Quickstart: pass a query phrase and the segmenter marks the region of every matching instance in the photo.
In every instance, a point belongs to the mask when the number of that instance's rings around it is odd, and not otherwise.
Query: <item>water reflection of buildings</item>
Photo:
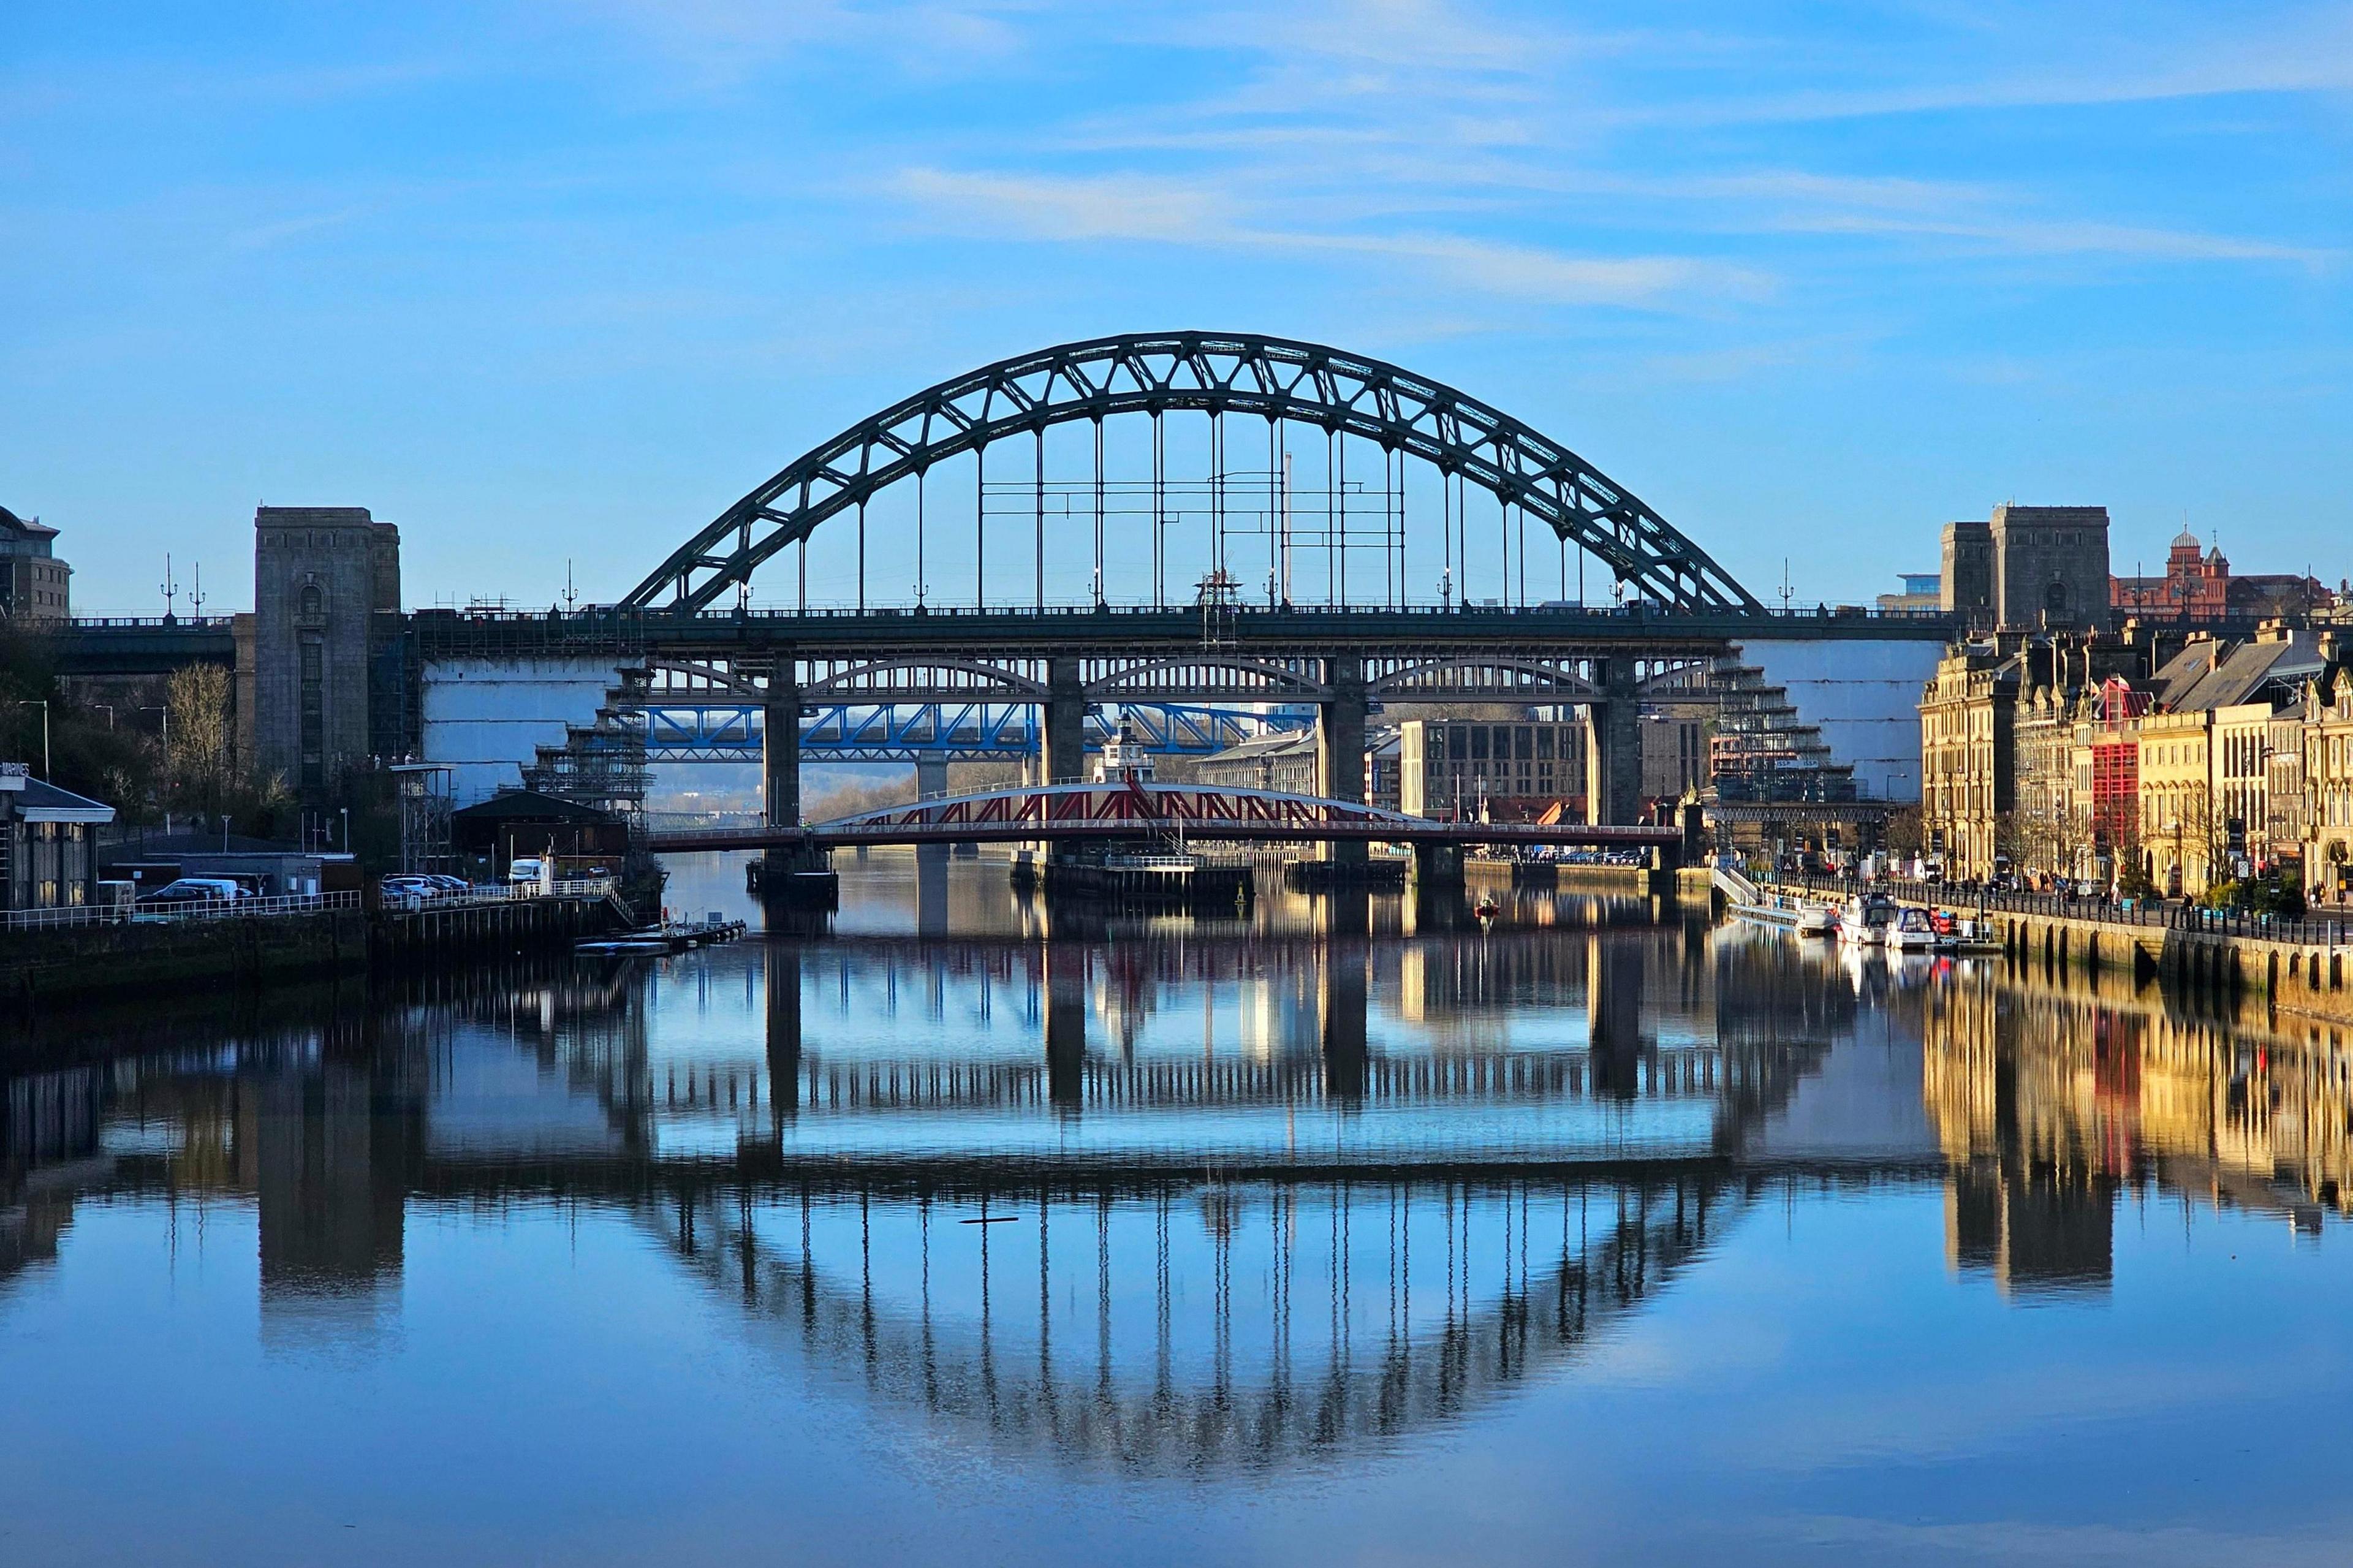
[[[1948,1251],[1957,1268],[1988,1269],[2012,1289],[2105,1289],[2111,1275],[2113,1215],[2120,1192],[2152,1183],[2211,1203],[2276,1214],[2301,1229],[2317,1226],[2324,1209],[2348,1212],[2348,1163],[2353,1146],[2353,1089],[2342,1039],[2284,1037],[2253,1016],[2229,1020],[2184,1011],[2152,988],[2138,994],[2113,982],[2068,989],[2024,987],[2000,980],[1989,970],[1960,973],[1928,994],[1924,1017],[1924,1097],[1951,1168],[1947,1199]]]
[[[1475,950],[1408,952],[1372,939],[1181,944],[1172,952],[1017,942],[749,944],[644,972],[568,969],[285,1016],[190,1022],[181,1033],[206,1044],[14,1079],[5,1126],[15,1267],[38,1261],[82,1199],[249,1205],[257,1219],[263,1325],[366,1335],[397,1299],[410,1209],[559,1201],[632,1214],[670,1239],[681,1265],[740,1300],[747,1332],[936,1419],[1107,1463],[1184,1468],[1338,1451],[1472,1414],[1609,1334],[1704,1250],[1753,1194],[1725,1172],[1719,1107],[1768,1102],[1799,1081],[1820,1043],[1773,1041],[1725,1057],[1684,1005],[1714,989],[1659,933],[1504,936]],[[1449,998],[1447,1018],[1400,1021],[1394,996],[1409,963]],[[1398,1121],[1380,1137],[1292,1142],[1306,1117]],[[1453,1015],[1507,1007],[1558,1014],[1539,1029],[1453,1028]],[[1254,1033],[1250,997],[1269,988],[1292,999]],[[1214,1027],[1197,1033],[1192,993],[1207,988]],[[1596,1137],[1648,1115],[1642,1137]]]
[[[184,1016],[73,1040],[106,1061],[14,1078],[0,1106],[0,1282],[52,1255],[78,1202],[251,1206],[264,1323],[371,1333],[397,1301],[409,1216],[549,1205],[625,1215],[734,1311],[749,1346],[935,1425],[1097,1463],[1178,1472],[1348,1452],[1472,1415],[1605,1343],[1758,1202],[1827,1181],[1939,1180],[1953,1263],[2022,1294],[2109,1288],[2117,1195],[2147,1183],[2297,1220],[2342,1203],[2348,1094],[2341,1053],[2099,993],[2023,990],[1980,970],[1864,973],[1767,932],[1499,928],[1493,933],[1186,933],[1153,943],[865,937],[745,943],[645,967],[515,971],[392,996],[330,995],[262,1016]]]

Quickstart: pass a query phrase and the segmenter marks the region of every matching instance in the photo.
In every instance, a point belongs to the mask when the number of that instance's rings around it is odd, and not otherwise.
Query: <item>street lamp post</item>
[[[51,775],[50,733],[48,713],[48,703],[47,700],[16,700],[15,706],[35,706],[40,708],[42,714],[43,752],[43,781],[49,782]]]

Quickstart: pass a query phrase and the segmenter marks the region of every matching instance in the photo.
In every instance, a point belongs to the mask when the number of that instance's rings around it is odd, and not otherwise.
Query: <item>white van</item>
[[[539,858],[516,858],[511,864],[508,879],[512,884],[531,883],[540,881],[543,872],[543,860]]]

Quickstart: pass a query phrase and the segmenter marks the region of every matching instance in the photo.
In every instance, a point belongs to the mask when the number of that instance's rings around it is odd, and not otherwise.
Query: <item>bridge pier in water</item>
[[[1319,793],[1325,797],[1357,803],[1366,800],[1365,741],[1369,707],[1363,662],[1356,658],[1328,659],[1325,671],[1330,698],[1319,705],[1317,720],[1317,756]],[[1336,866],[1362,868],[1367,864],[1369,846],[1361,840],[1326,843],[1323,856]]]
[[[1074,658],[1058,657],[1047,660],[1047,694],[1042,708],[1040,731],[1044,784],[1082,782],[1085,776],[1084,726],[1086,701],[1080,661]]]
[[[799,788],[799,724],[801,707],[789,658],[782,659],[778,672],[769,679],[762,711],[763,814],[766,826],[786,827],[797,826],[800,817]]]
[[[1640,750],[1640,701],[1634,662],[1629,658],[1613,656],[1598,662],[1597,676],[1605,695],[1587,707],[1587,819],[1589,824],[1620,826],[1635,823],[1640,814],[1641,771]]]
[[[800,826],[799,767],[801,701],[789,651],[778,655],[776,669],[767,681],[762,710],[763,821],[771,828],[796,829]],[[764,901],[786,901],[830,907],[838,896],[838,887],[824,851],[799,847],[770,848],[763,852],[755,873],[756,888]]]
[[[1412,845],[1412,879],[1416,891],[1449,892],[1459,895],[1464,884],[1462,850],[1459,844],[1445,842],[1427,842]]]
[[[936,905],[941,929],[944,929],[944,881],[952,847],[944,843],[924,843],[916,847],[919,889],[919,910],[923,918],[923,929],[931,930],[932,905]],[[920,757],[914,764],[914,781],[918,799],[939,799],[948,795],[948,762],[943,757]]]

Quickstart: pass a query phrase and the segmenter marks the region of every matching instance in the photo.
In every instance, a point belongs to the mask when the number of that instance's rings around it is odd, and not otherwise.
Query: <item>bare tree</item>
[[[1889,813],[1883,826],[1882,838],[1884,848],[1893,856],[1907,859],[1920,853],[1926,841],[1922,808],[1917,805],[1905,805]]]
[[[216,665],[187,665],[172,672],[165,686],[166,737],[164,792],[174,810],[214,818],[224,815],[265,830],[290,798],[281,778],[249,776],[240,768],[235,752],[232,689],[229,673]]]
[[[172,672],[166,683],[166,786],[176,806],[215,814],[223,808],[233,782],[231,690],[229,673],[215,664],[188,665]]]

